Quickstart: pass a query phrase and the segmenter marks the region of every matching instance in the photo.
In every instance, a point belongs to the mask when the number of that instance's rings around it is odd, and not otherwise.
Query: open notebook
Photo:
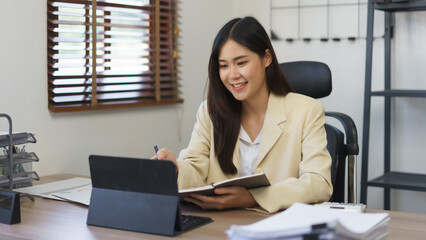
[[[243,176],[225,180],[205,186],[194,188],[179,190],[180,197],[184,197],[193,193],[205,195],[214,195],[214,189],[220,187],[240,186],[248,189],[262,187],[271,185],[264,172],[251,175],[247,176]]]

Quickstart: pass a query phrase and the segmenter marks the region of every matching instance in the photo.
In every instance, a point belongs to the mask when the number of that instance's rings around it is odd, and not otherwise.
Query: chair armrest
[[[337,112],[325,112],[326,117],[327,116],[332,117],[340,121],[345,130],[346,141],[347,149],[347,154],[350,155],[358,155],[359,151],[357,132],[356,126],[352,118],[347,115],[343,113]]]

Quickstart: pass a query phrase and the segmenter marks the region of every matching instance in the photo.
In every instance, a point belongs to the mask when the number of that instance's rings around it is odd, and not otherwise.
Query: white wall
[[[203,98],[204,87],[207,76],[207,62],[214,35],[223,23],[228,20],[231,14],[231,8],[224,8],[229,2],[225,0],[206,1],[192,0],[179,1],[180,38],[179,43],[182,86],[184,104],[173,106],[150,107],[66,113],[52,113],[47,110],[47,60],[46,0],[16,0],[14,1],[0,1],[0,111],[8,114],[13,118],[13,131],[35,131],[38,143],[26,145],[27,151],[33,151],[40,157],[40,162],[32,164],[34,168],[41,176],[58,173],[72,173],[88,175],[88,156],[93,153],[109,155],[139,157],[150,157],[154,155],[153,145],[157,144],[161,147],[167,147],[177,152],[188,143],[195,119],[195,113]],[[7,120],[0,119],[0,131],[7,131]]]
[[[92,153],[123,156],[146,157],[153,155],[153,145],[157,144],[161,147],[167,147],[177,152],[187,144],[195,121],[195,113],[204,95],[204,89],[207,76],[207,63],[214,35],[224,23],[233,17],[250,15],[255,17],[269,30],[270,26],[269,5],[270,1],[260,0],[183,0],[179,2],[180,28],[180,59],[183,96],[185,100],[183,105],[123,109],[73,113],[50,113],[47,108],[46,19],[46,0],[17,0],[13,1],[0,1],[0,112],[8,113],[13,119],[14,131],[35,131],[39,143],[27,145],[27,150],[36,152],[41,162],[33,164],[33,168],[41,175],[45,175],[63,172],[67,173],[88,174],[87,156]],[[273,42],[279,61],[308,60],[316,60],[326,62],[331,68],[333,75],[333,94],[322,101],[328,111],[343,111],[353,117],[358,128],[360,147],[362,142],[362,129],[365,53],[365,40],[358,40],[354,42],[343,41],[339,42]],[[395,105],[393,148],[394,156],[405,160],[394,161],[393,168],[401,171],[426,172],[424,143],[426,112],[424,99],[398,98]],[[417,76],[425,76],[426,64],[424,60],[426,31],[426,13],[412,13],[398,15],[397,23],[395,55],[399,58],[395,61],[394,84],[402,88],[415,87],[426,89],[426,82]],[[373,100],[372,115],[369,178],[382,174],[382,101],[378,98]],[[426,194],[422,192],[402,191],[393,191],[393,209],[398,210],[418,212],[426,212],[424,205]],[[382,77],[383,40],[376,40],[373,77],[378,78]],[[382,189],[369,188],[368,199],[368,208],[382,208]],[[7,122],[0,119],[0,131],[7,131]],[[381,82],[376,80],[374,87],[379,90]]]
[[[184,106],[184,110],[180,112],[183,124],[179,147],[175,150],[177,155],[179,150],[187,146],[195,121],[195,115],[198,108],[201,103],[207,96],[206,85],[208,74],[207,75],[208,62],[214,37],[224,23],[230,19],[232,13],[229,0],[181,0],[179,7],[179,22],[182,22],[179,42],[183,45],[179,49],[180,54],[181,76],[183,80],[183,89],[185,101]]]

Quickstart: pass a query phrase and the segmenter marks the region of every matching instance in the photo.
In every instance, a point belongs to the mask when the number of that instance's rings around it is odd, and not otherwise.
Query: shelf
[[[371,92],[371,96],[382,96],[401,97],[426,97],[426,90],[387,90],[383,91],[377,91]]]
[[[413,11],[422,11],[426,10],[426,0],[417,1],[400,2],[396,3],[378,3],[374,4],[374,9],[379,10],[391,12]]]
[[[422,174],[417,174],[398,172],[388,172],[381,176],[367,182],[368,186],[372,186],[388,188],[408,190],[422,191],[426,191],[426,175]]]
[[[39,160],[37,156],[34,152],[20,152],[22,153],[17,153],[13,154],[13,164],[20,164],[30,162],[38,162]],[[4,156],[0,156],[0,166],[7,166],[9,163],[8,155],[2,155]]]
[[[41,179],[35,171],[31,171],[29,172],[22,172],[14,174],[13,175],[13,185],[18,184],[34,181],[34,180],[37,181]],[[3,186],[8,186],[9,184],[9,178],[8,176],[0,175],[0,187]]]
[[[28,143],[36,143],[36,140],[33,133],[23,132],[19,132],[17,133],[13,133],[12,135],[13,145],[18,145]],[[8,147],[9,145],[9,138],[8,133],[6,133],[0,132],[0,147]]]
[[[40,179],[38,175],[35,171],[31,171],[31,162],[40,161],[35,153],[23,151],[24,147],[20,149],[16,147],[16,145],[30,143],[37,143],[33,133],[29,132],[12,132],[12,120],[9,115],[0,112],[0,117],[3,117],[7,119],[9,124],[9,132],[0,132],[0,148],[3,148],[4,155],[0,155],[0,187],[9,186],[9,191],[13,191],[14,187],[31,184],[31,181],[38,180]]]
[[[365,204],[367,203],[367,193],[368,187],[379,187],[384,188],[383,194],[385,210],[391,210],[391,189],[397,189],[417,191],[426,191],[426,174],[420,174],[397,172],[389,171],[391,165],[393,128],[392,125],[393,117],[392,115],[394,110],[389,101],[385,101],[383,109],[384,118],[383,122],[384,130],[383,128],[384,142],[383,146],[384,154],[383,163],[385,171],[383,175],[369,181],[368,175],[370,136],[370,126],[372,110],[371,108],[372,96],[378,96],[385,97],[385,100],[389,100],[394,97],[415,98],[426,98],[426,89],[415,90],[415,88],[407,89],[395,89],[387,88],[372,92],[373,53],[374,17],[374,10],[380,10],[385,12],[384,17],[384,28],[385,32],[384,51],[384,86],[392,86],[392,55],[393,48],[392,41],[394,41],[393,35],[395,28],[395,12],[426,11],[426,0],[368,0],[367,26],[367,31],[365,81],[364,108],[362,157],[361,184],[361,197],[360,201]],[[377,3],[379,2],[392,2],[390,3]],[[399,79],[403,81],[410,79]]]

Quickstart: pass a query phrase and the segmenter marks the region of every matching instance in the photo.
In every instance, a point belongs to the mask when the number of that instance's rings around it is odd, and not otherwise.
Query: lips
[[[243,82],[245,83],[231,84],[231,85],[234,90],[237,91],[241,90],[246,86],[248,82]]]

